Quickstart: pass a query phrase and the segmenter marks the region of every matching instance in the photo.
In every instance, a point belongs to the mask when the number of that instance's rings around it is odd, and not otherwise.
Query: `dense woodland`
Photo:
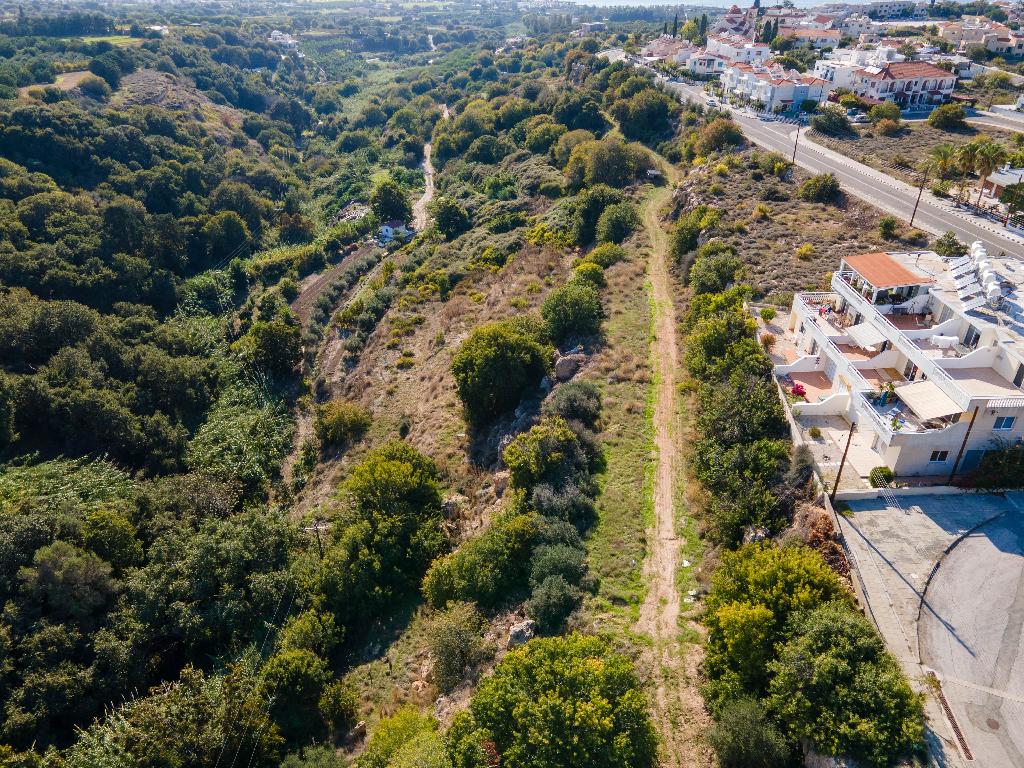
[[[123,14],[22,12],[0,23],[0,563],[0,763],[12,766],[343,766],[615,766],[641,768],[657,763],[658,743],[633,640],[592,630],[586,615],[600,584],[587,559],[604,469],[602,382],[590,376],[551,387],[556,355],[605,347],[609,277],[637,258],[641,205],[661,162],[695,165],[740,150],[744,137],[725,116],[682,107],[647,76],[597,57],[597,39],[571,39],[502,3],[396,12],[401,23],[363,16],[344,7],[244,19],[221,9],[126,9]],[[685,323],[688,373],[720,396],[703,398],[694,471],[714,500],[703,513],[707,544],[725,553],[708,600],[707,702],[720,725],[711,740],[725,765],[789,764],[802,740],[879,765],[919,743],[920,704],[871,629],[853,614],[847,587],[812,548],[737,547],[751,525],[779,535],[809,491],[807,457],[790,455],[762,353],[741,307],[743,266],[726,247],[707,242],[723,215],[706,206],[681,215],[671,235],[679,280],[695,298]],[[465,707],[441,726],[428,706],[373,707],[379,683],[363,680],[413,634],[429,647],[431,691],[439,697],[463,687]],[[431,451],[416,420],[380,405],[397,392],[380,371],[415,371],[436,357],[451,402],[448,452]],[[820,646],[856,656],[867,672],[841,681],[884,708],[885,718],[829,706],[794,672],[799,655]],[[411,218],[427,142],[437,169],[429,228],[406,243],[367,243],[381,221]],[[420,329],[456,305],[477,307],[482,319],[461,335],[437,332],[426,354],[412,344]],[[798,605],[743,582],[762,559],[811,596]],[[505,482],[491,509],[452,513],[460,493],[499,471]],[[541,637],[509,652],[491,636],[511,614],[532,618]],[[528,260],[547,260],[525,292],[490,312],[503,280]],[[639,10],[610,33],[609,42],[626,43],[650,20]],[[495,53],[507,35],[536,34],[524,48]],[[268,43],[271,28],[299,36],[298,49]],[[836,726],[829,742],[813,726],[825,713]],[[594,714],[568,724],[566,713],[581,707]],[[746,728],[746,747],[727,734]],[[371,723],[365,744],[355,723]]]

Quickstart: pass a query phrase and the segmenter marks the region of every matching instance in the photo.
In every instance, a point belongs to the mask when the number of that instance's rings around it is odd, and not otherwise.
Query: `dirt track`
[[[676,490],[682,468],[680,448],[681,430],[678,407],[679,350],[674,302],[674,285],[669,269],[669,241],[660,219],[660,212],[670,198],[677,174],[673,168],[665,167],[670,184],[652,191],[644,207],[643,220],[652,248],[648,270],[649,290],[654,312],[651,345],[655,379],[653,413],[654,441],[657,454],[653,493],[654,526],[647,534],[648,554],[643,570],[648,589],[635,629],[651,638],[652,644],[645,662],[653,677],[655,724],[661,734],[663,750],[661,763],[667,768],[710,765],[710,759],[700,742],[709,722],[697,686],[697,669],[700,659],[699,646],[679,642],[680,596],[677,580],[681,542],[676,533]]]

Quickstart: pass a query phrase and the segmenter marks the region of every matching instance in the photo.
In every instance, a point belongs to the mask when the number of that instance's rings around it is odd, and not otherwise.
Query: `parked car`
[[[864,124],[869,122],[869,118],[864,113],[859,113],[851,117],[851,122],[855,124]]]
[[[719,102],[714,98],[708,98],[707,101],[707,105],[710,107],[717,107],[719,106]]]

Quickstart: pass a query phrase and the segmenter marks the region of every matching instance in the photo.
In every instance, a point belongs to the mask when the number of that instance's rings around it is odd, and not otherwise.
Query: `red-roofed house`
[[[809,44],[816,48],[833,47],[838,45],[842,35],[839,29],[822,29],[802,26],[800,27],[781,27],[779,31],[779,37],[795,39],[798,45]]]
[[[955,87],[956,75],[944,69],[925,62],[906,61],[889,63],[879,67],[866,67],[854,72],[850,88],[858,95],[870,100],[891,101],[903,107],[941,104],[949,100]]]
[[[757,66],[739,63],[728,68],[722,73],[721,84],[728,93],[750,101],[767,110],[778,112],[799,109],[805,101],[819,102],[826,100],[833,86],[826,80],[787,69],[779,65]]]
[[[706,53],[734,63],[760,64],[766,61],[771,54],[770,46],[766,43],[759,43],[740,35],[718,34],[712,34],[707,37]]]

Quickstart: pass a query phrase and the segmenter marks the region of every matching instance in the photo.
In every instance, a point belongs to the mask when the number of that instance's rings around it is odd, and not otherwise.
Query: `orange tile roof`
[[[925,62],[908,62],[901,62],[889,63],[875,73],[867,69],[859,69],[859,74],[872,79],[891,80],[922,78],[949,78],[952,73],[935,65]]]
[[[893,258],[890,254],[883,252],[876,252],[844,257],[846,264],[877,289],[901,287],[905,286],[929,284],[935,282],[932,278],[915,273]]]

